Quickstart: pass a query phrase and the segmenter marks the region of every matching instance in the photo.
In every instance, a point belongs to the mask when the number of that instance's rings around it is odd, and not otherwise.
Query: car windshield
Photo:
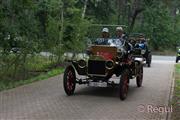
[[[94,41],[96,42],[93,42],[93,44],[98,45],[105,45],[114,46],[120,48],[122,48],[124,45],[125,41],[123,39],[111,38],[106,38],[108,39],[102,38],[98,38]]]
[[[108,42],[110,46],[114,46],[120,48],[124,46],[125,42],[123,39],[118,39],[110,38],[112,39],[108,39]]]

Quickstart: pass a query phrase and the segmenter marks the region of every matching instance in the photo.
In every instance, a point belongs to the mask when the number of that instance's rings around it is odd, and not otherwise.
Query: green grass
[[[50,71],[46,73],[43,73],[35,77],[25,80],[18,80],[4,81],[0,81],[0,91],[1,91],[17,87],[23,85],[35,82],[36,81],[44,80],[49,78],[60,74],[63,73],[64,69],[61,67],[62,68],[57,68],[53,69]]]
[[[31,56],[33,57],[29,56],[28,59],[28,61],[26,65],[27,70],[32,71],[42,71],[47,69],[54,64],[55,64],[55,60],[52,60],[52,61],[48,59],[50,58],[39,55],[35,55],[37,56]]]
[[[176,64],[175,67],[175,82],[174,91],[172,103],[173,107],[172,120],[180,120],[180,113],[179,115],[180,111],[180,64]]]
[[[174,50],[165,50],[153,51],[152,49],[152,54],[155,55],[163,55],[167,56],[172,55],[172,56],[176,55],[176,51]]]
[[[39,55],[28,55],[24,64],[22,58],[17,59],[17,58],[18,57],[13,54],[9,54],[4,60],[0,59],[0,81],[4,81],[4,80],[8,81],[15,80],[22,80],[28,79],[32,77],[36,76],[43,72],[46,72],[56,67],[61,63],[58,63],[56,58],[54,57],[53,59],[51,58]],[[15,61],[17,62],[12,62]]]
[[[62,63],[57,62],[57,58],[51,58],[39,55],[28,55],[25,63],[23,65],[21,59],[17,60],[17,64],[8,65],[11,63],[18,58],[13,54],[11,54],[5,57],[7,58],[4,60],[0,59],[0,91],[17,87],[18,86],[30,83],[41,80],[47,79],[47,78],[55,76],[62,73],[63,72],[63,68],[61,64]]]
[[[180,73],[180,64],[177,64],[176,67],[176,73]]]

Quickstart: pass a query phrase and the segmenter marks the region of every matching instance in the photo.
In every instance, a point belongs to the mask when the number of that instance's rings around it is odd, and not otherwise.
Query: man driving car
[[[95,42],[95,44],[100,45],[108,45],[108,41],[110,34],[109,33],[109,29],[107,28],[103,28],[102,31],[102,35],[101,33],[102,37],[97,39]]]

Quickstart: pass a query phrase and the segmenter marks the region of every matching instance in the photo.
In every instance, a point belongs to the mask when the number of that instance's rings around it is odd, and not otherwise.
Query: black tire
[[[63,80],[64,89],[65,93],[69,96],[74,94],[75,89],[76,85],[76,76],[74,68],[72,66],[68,66],[65,70]]]
[[[119,88],[119,96],[121,100],[125,100],[127,96],[129,87],[129,71],[130,70],[126,69],[122,72],[120,79]]]
[[[176,63],[178,63],[178,57],[176,57]]]
[[[136,78],[136,81],[137,87],[141,87],[142,86],[143,78],[143,65],[140,64],[139,67],[138,74]]]
[[[146,62],[148,67],[151,67],[151,63],[152,57],[151,53],[148,54],[147,62]]]

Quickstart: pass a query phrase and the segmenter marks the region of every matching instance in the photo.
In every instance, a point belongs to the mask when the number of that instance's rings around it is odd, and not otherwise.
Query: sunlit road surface
[[[167,119],[167,113],[171,111],[171,106],[168,105],[168,103],[172,81],[172,76],[173,66],[175,62],[175,57],[153,56],[153,59],[151,68],[144,67],[144,77],[143,86],[137,89],[135,79],[130,81],[130,86],[128,96],[125,101],[121,101],[118,96],[118,89],[108,88],[100,88],[88,87],[85,85],[77,85],[75,95],[69,97],[64,93],[63,86],[63,79],[62,75],[57,76],[46,80],[23,86],[13,89],[2,92],[0,92],[0,120],[21,120],[25,119],[30,120],[126,120],[124,119],[131,120],[144,120],[144,119],[148,120],[152,119],[156,120],[161,119]],[[120,78],[113,77],[114,80],[118,81]]]
[[[153,61],[153,62],[157,62],[170,63],[175,63],[176,57],[177,56],[159,56],[155,55],[152,57]]]

